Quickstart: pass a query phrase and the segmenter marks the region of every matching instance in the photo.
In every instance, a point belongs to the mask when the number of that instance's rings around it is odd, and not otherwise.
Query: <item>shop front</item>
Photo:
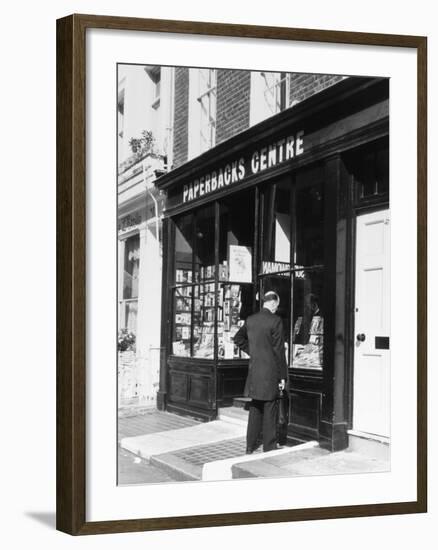
[[[357,247],[368,262],[371,243],[380,243],[380,227],[389,221],[388,153],[389,111],[389,87],[386,79],[350,78],[226,141],[157,180],[156,186],[167,194],[163,228],[162,354],[158,408],[208,421],[216,418],[219,408],[226,407],[243,394],[250,359],[234,345],[233,337],[247,317],[260,308],[260,296],[273,289],[281,296],[278,313],[283,320],[288,368],[289,419],[288,438],[317,439],[323,447],[334,451],[347,447],[349,429],[367,430],[367,393],[382,380],[355,376],[355,369],[371,352],[384,355],[389,347],[389,327],[371,322],[373,314],[385,310],[382,278],[366,275],[374,270],[357,256]],[[374,433],[385,431],[383,418],[374,418]],[[388,404],[384,388],[378,405],[386,415]],[[377,297],[373,303],[366,290],[372,289]],[[372,372],[372,368],[358,366],[358,372]],[[381,254],[382,266],[388,253],[388,246]]]

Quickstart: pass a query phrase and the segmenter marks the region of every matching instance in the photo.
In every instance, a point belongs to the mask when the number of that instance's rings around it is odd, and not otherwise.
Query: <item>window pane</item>
[[[377,190],[379,194],[389,193],[389,148],[385,148],[378,151],[376,155],[377,186]]]
[[[321,309],[323,285],[323,270],[315,271],[296,271],[294,275],[293,298],[293,349],[292,366],[295,368],[303,368],[322,369],[323,365],[323,346],[324,324],[323,313]]]
[[[363,153],[360,164],[360,168],[358,172],[358,178],[359,194],[360,198],[365,198],[373,196],[377,194],[377,183],[375,165],[375,155],[373,151],[367,153]]]
[[[215,311],[215,282],[206,283],[194,286],[194,306],[193,341],[193,357],[214,359],[214,333]]]
[[[131,301],[124,302],[125,312],[125,327],[128,331],[134,333],[136,336],[137,328],[137,322],[138,300],[133,300]]]
[[[193,218],[192,214],[188,214],[177,219],[175,223],[175,267],[176,271],[175,276],[175,280],[177,284],[182,283],[192,282],[193,237]]]
[[[192,314],[192,286],[182,286],[174,289],[174,315],[173,324],[172,347],[172,354],[178,356],[190,356],[191,350],[191,336]]]
[[[197,211],[195,218],[195,281],[199,281],[213,279],[215,275],[215,247],[214,236],[215,232],[214,213],[214,206],[210,206]]]
[[[138,280],[139,274],[140,252],[140,240],[138,234],[126,239],[125,243],[124,264],[123,287],[123,298],[127,299],[138,298]]]
[[[290,201],[291,185],[289,180],[285,180],[269,186],[263,191],[263,247],[262,256],[263,262],[280,262],[290,264],[291,211],[290,213]],[[287,269],[289,266],[283,266]]]
[[[231,280],[238,282],[252,281],[252,267],[254,232],[254,191],[245,191],[229,198],[221,200],[220,209],[219,259],[219,279],[224,281]],[[230,256],[234,263],[230,274]],[[235,262],[240,261],[240,266],[236,266]]]
[[[373,144],[372,147],[366,146],[358,148],[344,157],[347,169],[354,177],[356,188],[357,200],[369,200],[389,192],[389,148],[387,143],[381,141],[377,144]]]
[[[244,358],[249,357],[243,352],[239,351],[238,347],[234,345],[233,339],[236,333],[247,317],[253,312],[252,308],[253,304],[253,286],[249,284],[240,285],[236,284],[220,284],[218,294],[218,307],[217,311],[218,319],[218,355],[220,359]]]
[[[297,189],[295,202],[296,220],[296,257],[295,261],[296,265],[301,266],[324,265],[324,211],[323,188],[322,183],[317,183],[310,186],[301,187]]]

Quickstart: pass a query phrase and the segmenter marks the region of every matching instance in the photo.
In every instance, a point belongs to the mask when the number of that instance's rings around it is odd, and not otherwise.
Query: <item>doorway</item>
[[[390,436],[390,210],[386,209],[357,216],[356,225],[356,279],[355,300],[354,345],[353,430],[386,438]]]

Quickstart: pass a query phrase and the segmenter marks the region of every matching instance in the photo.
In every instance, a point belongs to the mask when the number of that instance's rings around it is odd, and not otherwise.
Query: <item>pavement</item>
[[[247,414],[245,410],[233,407],[221,410],[217,420],[203,424],[196,420],[161,411],[143,411],[132,416],[124,414],[119,419],[119,473],[118,480],[120,484],[153,483],[184,481],[208,481],[263,477],[287,477],[317,475],[329,475],[389,471],[390,465],[384,455],[363,453],[353,448],[334,453],[321,449],[316,441],[305,442],[295,441],[293,445],[265,453],[260,448],[250,455],[245,455]]]

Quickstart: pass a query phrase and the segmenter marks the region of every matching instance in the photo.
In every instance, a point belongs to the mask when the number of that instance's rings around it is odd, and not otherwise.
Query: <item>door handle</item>
[[[365,334],[361,333],[357,334],[356,338],[358,342],[364,342],[366,338]]]

